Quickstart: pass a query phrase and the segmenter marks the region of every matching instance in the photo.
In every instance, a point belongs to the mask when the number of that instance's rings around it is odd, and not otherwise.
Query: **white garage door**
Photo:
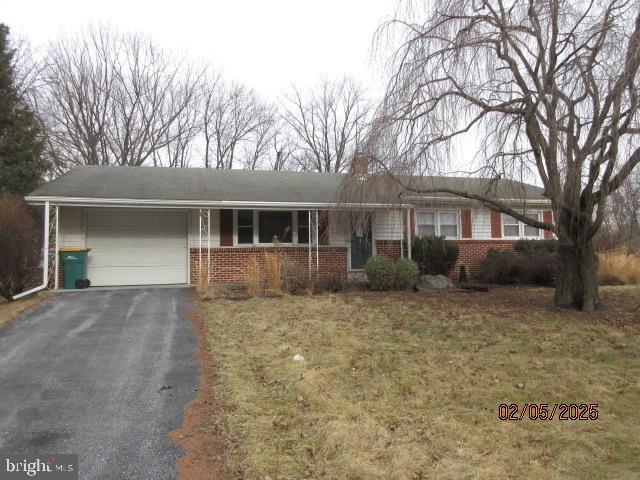
[[[167,284],[187,284],[187,215],[185,211],[139,210],[124,209],[88,209],[86,217],[87,247],[91,249],[88,256],[88,270],[87,274],[92,286]]]

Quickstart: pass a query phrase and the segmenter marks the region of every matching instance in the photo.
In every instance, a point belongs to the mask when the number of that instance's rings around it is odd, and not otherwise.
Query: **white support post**
[[[319,274],[319,217],[318,210],[316,210],[315,213],[315,230],[316,252],[316,276],[320,275]]]
[[[407,235],[407,258],[410,259],[412,258],[411,245],[412,245],[411,230],[411,210],[407,208],[406,213],[407,219],[406,223]]]
[[[311,244],[312,240],[311,221],[311,210],[308,210],[308,272],[310,282],[311,280],[311,275],[312,275],[311,271],[312,257]]]
[[[211,224],[210,219],[210,209],[207,209],[207,286],[210,282],[210,269],[211,265],[210,256],[211,252],[210,231]]]
[[[404,244],[405,240],[404,240],[406,233],[406,229],[402,223],[402,219],[401,222],[401,235],[400,239],[401,245],[400,244],[401,250],[401,258],[404,258]]]
[[[56,216],[55,223],[55,267],[54,290],[58,290],[59,286],[59,226],[59,207],[60,206],[56,205],[55,210],[55,218]]]
[[[201,277],[202,273],[202,209],[199,209],[199,256],[198,277],[198,282],[200,283],[202,279]]]

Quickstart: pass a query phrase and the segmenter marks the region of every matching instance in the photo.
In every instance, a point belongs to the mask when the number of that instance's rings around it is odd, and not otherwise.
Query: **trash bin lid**
[[[87,251],[87,252],[91,250],[90,248],[72,247],[63,247],[58,250],[61,252],[76,252]]]

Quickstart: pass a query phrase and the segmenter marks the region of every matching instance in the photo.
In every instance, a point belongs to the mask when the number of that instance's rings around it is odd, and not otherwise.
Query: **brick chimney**
[[[359,175],[365,175],[368,173],[369,165],[369,159],[365,154],[361,153],[355,153],[352,160],[350,169],[352,174]]]

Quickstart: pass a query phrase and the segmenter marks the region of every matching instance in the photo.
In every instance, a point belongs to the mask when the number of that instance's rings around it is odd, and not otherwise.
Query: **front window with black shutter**
[[[253,210],[238,210],[237,215],[237,240],[238,244],[253,244]]]

